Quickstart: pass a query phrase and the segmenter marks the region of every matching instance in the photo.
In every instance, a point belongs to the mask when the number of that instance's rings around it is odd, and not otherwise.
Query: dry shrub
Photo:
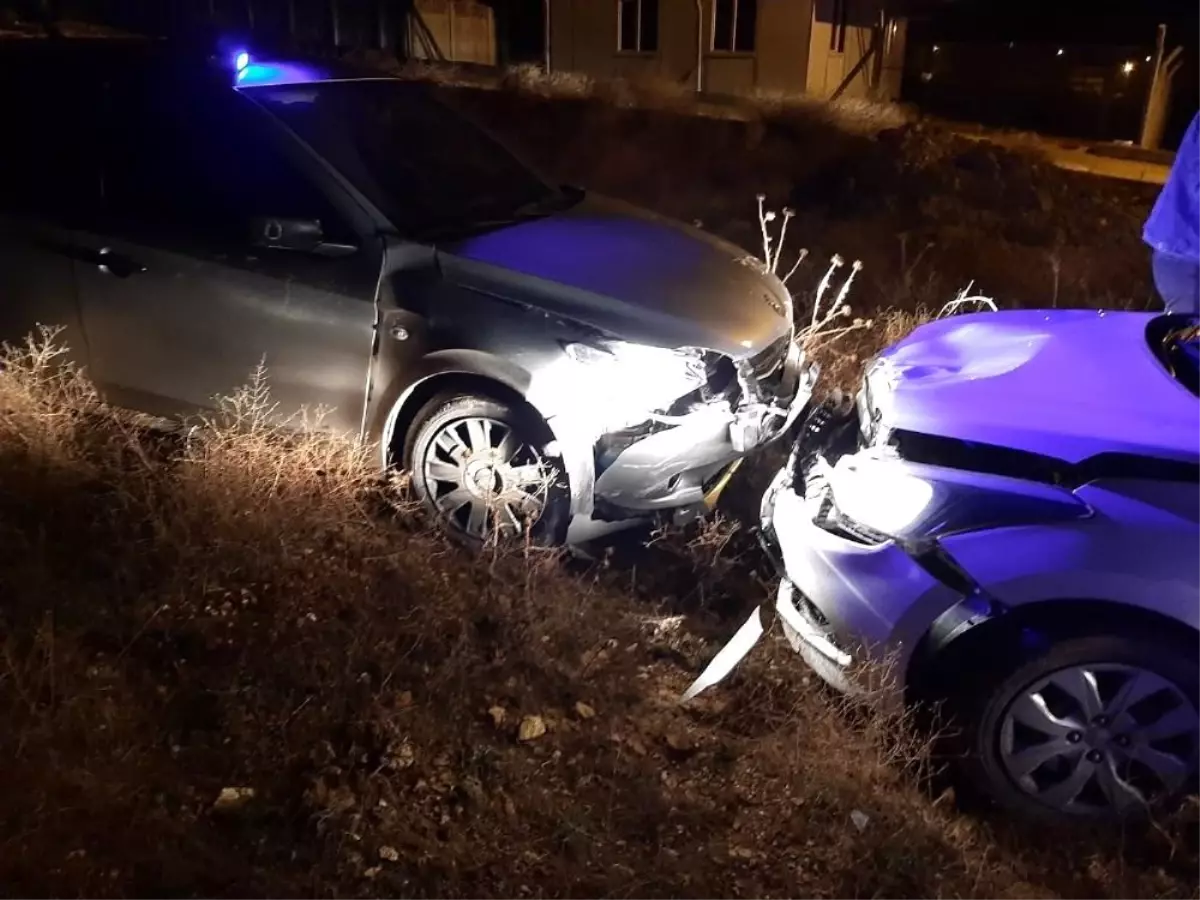
[[[913,113],[897,104],[858,98],[842,98],[832,101],[816,98],[802,93],[759,90],[746,100],[762,117],[785,119],[800,117],[812,118],[852,134],[873,135],[885,129],[900,127],[913,121]]]
[[[679,80],[652,73],[604,77],[571,70],[545,70],[541,64],[524,63],[501,69],[422,60],[399,61],[380,51],[355,51],[347,60],[411,80],[422,81],[445,87],[501,90],[543,100],[592,100],[617,108],[675,112],[708,118],[737,119],[750,122],[776,119],[790,123],[806,120],[856,135],[868,136],[912,122],[912,114],[898,105],[854,98],[826,101],[795,93],[762,90],[748,95],[715,96],[696,93],[691,79]]]
[[[502,88],[544,98],[564,98],[585,99],[592,96],[595,90],[595,79],[587,74],[578,72],[555,72],[547,73],[538,65],[524,64],[509,68],[502,75],[498,85]]]
[[[66,357],[66,350],[55,342],[62,329],[42,328],[36,336],[30,335],[22,345],[0,345],[0,367],[6,387],[0,398],[0,428],[6,437],[5,452],[25,464],[54,466],[67,469],[83,464],[85,445],[80,442],[80,421],[102,412],[104,407],[94,389]]]

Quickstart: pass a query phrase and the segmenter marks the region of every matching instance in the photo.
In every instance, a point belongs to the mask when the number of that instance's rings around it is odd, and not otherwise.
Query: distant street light
[[[1064,50],[1060,47],[1057,51],[1056,56],[1061,56],[1064,54]]]
[[[1123,74],[1130,75],[1133,71],[1135,67],[1135,63],[1132,61],[1127,61],[1121,66]]]

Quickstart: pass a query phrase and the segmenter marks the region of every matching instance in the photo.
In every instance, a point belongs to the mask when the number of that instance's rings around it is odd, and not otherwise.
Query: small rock
[[[381,871],[381,867],[377,866],[373,866],[368,868],[363,872],[363,876],[368,879],[374,879]]]
[[[216,813],[228,813],[236,811],[245,806],[255,795],[255,788],[243,787],[227,787],[222,789],[211,810]]]
[[[869,817],[864,813],[858,810],[853,810],[850,815],[851,821],[860,833],[864,831],[869,822]]]
[[[596,713],[595,709],[590,705],[584,702],[580,701],[575,704],[575,711],[579,718],[585,720],[591,719],[595,717]]]
[[[524,742],[535,740],[545,735],[547,730],[545,722],[540,716],[532,715],[534,716],[527,716],[521,721],[518,731],[518,740]]]
[[[471,803],[478,807],[483,807],[486,803],[486,795],[481,783],[479,780],[473,777],[467,777],[462,782],[461,787],[463,792]]]
[[[666,735],[665,739],[667,746],[678,753],[685,754],[693,752],[696,748],[695,742],[689,733],[681,729],[669,731]]]
[[[415,751],[411,744],[406,741],[397,746],[394,745],[389,747],[390,756],[387,762],[388,768],[395,770],[411,768],[415,761]]]
[[[503,707],[497,706],[493,706],[488,710],[488,714],[491,718],[495,727],[499,728],[502,727],[506,719],[506,711]]]
[[[385,845],[379,848],[378,854],[381,859],[390,862],[395,862],[399,860],[399,855],[396,849],[387,845]]]
[[[728,850],[730,858],[745,859],[751,859],[754,855],[753,851],[747,848],[741,847],[732,847]]]

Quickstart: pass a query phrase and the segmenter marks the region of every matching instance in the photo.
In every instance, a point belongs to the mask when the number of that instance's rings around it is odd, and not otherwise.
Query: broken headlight
[[[693,348],[667,349],[618,341],[588,343],[567,343],[563,345],[564,351],[570,359],[603,375],[615,389],[627,388],[636,396],[649,392],[657,396],[661,394],[669,402],[703,385],[707,376],[704,352]]]
[[[586,343],[563,343],[564,354],[576,365],[571,376],[571,389],[578,402],[594,412],[603,421],[605,430],[623,427],[643,420],[656,411],[667,409],[678,399],[704,386],[709,376],[704,351],[690,348],[667,349],[618,341],[594,341]]]
[[[908,463],[887,452],[868,451],[844,457],[827,474],[831,502],[843,524],[866,526],[858,531],[905,542],[940,538],[959,533],[1087,518],[1092,510],[1069,491],[1049,485]]]

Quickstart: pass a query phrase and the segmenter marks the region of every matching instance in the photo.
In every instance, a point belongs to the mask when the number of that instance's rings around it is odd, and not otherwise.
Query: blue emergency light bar
[[[222,66],[231,66],[234,72],[235,87],[270,86],[277,86],[307,84],[328,80],[331,74],[313,66],[297,63],[256,61],[247,50],[239,48],[225,55],[217,57],[215,61],[223,58]]]

